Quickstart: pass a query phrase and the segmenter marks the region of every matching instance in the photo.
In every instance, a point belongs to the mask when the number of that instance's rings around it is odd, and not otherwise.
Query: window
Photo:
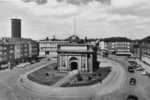
[[[5,46],[2,48],[5,50],[8,48]]]
[[[66,66],[65,60],[65,57],[64,56],[60,57],[62,58],[62,65],[61,63],[62,67],[64,67]]]
[[[80,59],[82,60],[81,67],[83,69],[87,68],[86,67],[86,57],[84,56]]]
[[[4,54],[2,53],[4,52],[0,51],[0,55]]]
[[[3,55],[7,55],[7,52],[3,52]]]
[[[8,52],[12,53],[15,51],[11,50]]]

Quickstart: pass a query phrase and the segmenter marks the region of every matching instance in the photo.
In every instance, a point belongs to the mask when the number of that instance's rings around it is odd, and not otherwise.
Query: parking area
[[[133,59],[135,60],[131,59],[129,60],[128,61],[129,65],[128,66],[128,72],[138,74],[144,76],[150,77],[150,70],[148,70],[149,68],[147,67],[150,67],[143,64],[141,63],[143,62]]]

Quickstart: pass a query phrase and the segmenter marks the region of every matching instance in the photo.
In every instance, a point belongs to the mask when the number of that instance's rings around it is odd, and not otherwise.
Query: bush
[[[82,74],[77,74],[77,79],[78,81],[82,81],[83,79],[81,75]]]
[[[103,79],[105,79],[110,72],[111,71],[111,67],[108,67],[104,68],[100,68],[95,72],[91,74],[89,73],[81,73],[76,76],[77,80],[78,81],[65,83],[62,85],[60,86],[63,87],[73,87],[86,86],[95,84],[100,82],[101,83]]]

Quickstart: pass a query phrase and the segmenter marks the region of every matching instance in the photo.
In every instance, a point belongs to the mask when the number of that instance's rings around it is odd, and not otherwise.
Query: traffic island
[[[25,75],[21,75],[17,82],[18,86],[28,92],[30,92],[37,95],[48,97],[64,98],[64,100],[68,99],[69,100],[73,98],[77,98],[77,100],[80,98],[90,98],[94,96],[94,98],[99,98],[99,96],[110,93],[112,93],[112,91],[114,91],[120,87],[118,87],[119,85],[117,84],[121,84],[121,83],[120,79],[124,79],[121,77],[125,74],[119,64],[110,63],[108,59],[108,61],[109,65],[110,66],[112,67],[108,68],[106,66],[104,67],[100,67],[100,69],[96,71],[95,70],[95,74],[96,75],[88,73],[90,74],[88,76],[87,73],[84,73],[77,70],[69,71],[65,77],[63,78],[58,79],[58,80],[50,85],[45,85],[40,83],[40,84],[34,81],[32,81],[28,78],[30,74],[39,70],[42,68],[47,67],[45,66],[41,67],[35,70],[33,70],[24,74]],[[72,81],[74,80],[78,80],[76,82],[77,84],[69,86],[71,84],[64,86],[63,85]],[[45,73],[45,77],[46,76],[52,75],[49,73]],[[111,89],[111,86],[108,90],[107,86],[108,88],[110,85],[114,84],[114,85]],[[88,82],[90,83],[86,84],[84,84]],[[117,68],[117,70],[114,69]],[[81,74],[82,78],[80,76]],[[52,69],[53,70],[54,66]],[[107,68],[107,72],[106,69],[106,68]],[[57,70],[59,69],[54,69]],[[115,80],[115,85],[114,83]],[[121,70],[121,74],[120,72]],[[97,75],[96,73],[97,71]],[[100,74],[101,73],[103,74]],[[102,77],[99,77],[100,76]]]
[[[56,65],[58,64],[54,63],[53,64],[45,66],[46,67],[40,68],[40,69],[29,74],[27,76],[28,79],[39,84],[46,85],[48,85],[49,86],[54,84],[59,80],[65,77],[67,74],[66,72],[60,72],[57,70],[54,69],[58,66]]]
[[[69,80],[69,81],[61,85],[60,87],[75,87],[88,86],[93,85],[99,83],[101,84],[102,82],[108,75],[111,71],[111,67],[107,67],[103,68],[102,67],[100,68],[95,72],[92,73],[80,72]]]
[[[57,65],[55,62],[54,64],[46,66],[42,68],[27,75],[27,77],[29,80],[42,85],[52,86],[63,87],[75,87],[86,86],[93,85],[97,83],[102,83],[103,79],[105,79],[111,71],[111,67],[104,67],[106,68],[101,67],[96,71],[92,73],[78,71],[74,71],[67,73],[69,72],[61,72],[55,69],[57,66]]]

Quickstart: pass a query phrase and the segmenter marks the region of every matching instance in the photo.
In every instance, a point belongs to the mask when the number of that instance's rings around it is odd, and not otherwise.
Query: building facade
[[[37,56],[38,54],[39,56],[39,46],[38,42],[34,41],[31,39],[25,39],[25,40],[29,47],[29,58],[36,58]]]
[[[113,38],[108,38],[101,40],[104,41],[104,46],[103,47],[111,53],[118,55],[127,55],[131,56],[132,55],[131,50],[131,40],[128,39],[123,37],[111,37]]]
[[[6,63],[7,63],[7,61],[14,59],[14,46],[15,45],[11,44],[6,43],[8,42],[0,41],[0,62],[1,64]]]
[[[21,63],[19,62],[24,62],[30,60],[30,58],[37,58],[39,55],[39,47],[38,42],[35,41],[31,39],[23,38],[21,36],[21,19],[11,19],[11,38],[4,38],[0,39],[0,66],[5,63],[9,63],[10,65],[15,66],[15,65]]]
[[[147,37],[141,40],[140,47],[141,45],[142,53],[143,55],[147,55],[150,56],[150,36],[148,37]]]
[[[11,19],[11,37],[14,38],[21,38],[21,19],[18,19],[14,18],[16,19]]]
[[[39,43],[39,51],[40,49],[39,54],[41,56],[53,56],[57,57],[57,49],[58,45],[62,45],[70,43],[68,42],[70,41],[58,40],[52,40],[46,39],[48,40],[40,40]]]
[[[29,61],[31,57],[31,59],[33,59],[38,57],[39,55],[39,48],[38,43],[30,39],[26,39],[20,38],[22,39],[16,38],[2,38],[0,42],[0,63],[9,63],[13,65],[19,64],[21,62]]]
[[[60,67],[58,67],[61,72],[64,71],[68,71],[77,70],[87,72],[91,72],[91,73],[97,68],[98,68],[97,56],[96,52],[97,52],[93,45],[85,44],[81,44],[72,43],[64,45],[59,45],[58,48],[58,66]]]

